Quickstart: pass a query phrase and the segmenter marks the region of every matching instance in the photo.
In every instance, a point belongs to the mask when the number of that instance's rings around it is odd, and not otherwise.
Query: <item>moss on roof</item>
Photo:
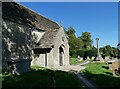
[[[38,44],[39,44],[39,48],[50,48],[54,45],[53,42],[55,37],[56,37],[59,30],[55,29],[57,30],[53,30],[49,31],[51,30],[45,32],[45,33],[40,40]]]
[[[16,22],[19,23],[30,26],[30,27],[34,27],[33,26],[37,28],[38,29],[47,30],[54,29],[58,29],[59,27],[59,25],[55,22],[49,19],[44,17],[45,16],[40,15],[37,13],[19,4],[15,2],[3,2],[2,5],[2,15],[3,19],[8,19]]]

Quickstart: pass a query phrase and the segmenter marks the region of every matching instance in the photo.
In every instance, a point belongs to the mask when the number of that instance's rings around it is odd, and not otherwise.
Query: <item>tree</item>
[[[77,39],[75,35],[75,31],[73,27],[69,27],[67,32],[66,30],[66,32],[69,38],[68,41],[70,47],[70,51],[73,50],[77,49],[76,48],[77,43]]]
[[[112,47],[113,51],[113,56],[116,57],[119,55],[119,51],[118,48]]]
[[[72,35],[71,34],[75,36],[75,31],[73,27],[69,27],[68,30],[69,31],[66,31],[68,35]]]
[[[82,36],[80,38],[82,39],[83,43],[83,49],[91,49],[92,47],[92,42],[93,42],[91,38],[91,33],[89,32],[82,32]]]
[[[79,57],[84,57],[85,53],[85,51],[83,50],[77,50],[77,55],[81,56]]]
[[[69,27],[68,29],[65,28],[66,31],[65,31],[69,38],[68,41],[69,45],[70,49],[69,47],[70,52],[70,56],[73,57],[77,57],[78,55],[86,57],[83,55],[86,55],[86,52],[84,51],[92,49],[96,50],[96,48],[94,47],[92,47],[92,43],[93,41],[91,39],[91,33],[89,32],[84,32],[83,31],[82,36],[80,36],[76,37],[75,33],[75,29],[73,27]]]
[[[92,50],[88,50],[87,49],[86,54],[89,58],[96,57],[97,53],[97,48],[96,50],[94,49],[90,49]]]
[[[79,37],[77,39],[76,49],[78,50],[82,49],[83,43],[82,39]]]
[[[106,56],[113,57],[117,57],[118,55],[118,49],[114,47],[109,46],[111,45],[107,45],[104,47],[100,48],[100,51],[104,57]]]

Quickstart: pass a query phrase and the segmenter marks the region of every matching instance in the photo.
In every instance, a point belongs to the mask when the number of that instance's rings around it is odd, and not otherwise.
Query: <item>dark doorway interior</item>
[[[45,54],[45,66],[47,66],[47,51]]]
[[[60,47],[59,50],[59,62],[60,66],[63,66],[63,56],[64,52],[62,47]]]

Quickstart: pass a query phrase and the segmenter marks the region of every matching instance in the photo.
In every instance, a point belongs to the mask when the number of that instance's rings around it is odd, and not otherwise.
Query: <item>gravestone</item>
[[[109,69],[112,70],[113,74],[115,74],[115,70],[118,70],[120,67],[120,60],[110,60],[108,61]]]
[[[8,67],[8,68],[11,72],[13,74],[18,74],[30,71],[31,68],[30,67],[31,60],[21,59],[23,60],[9,60],[7,61]]]
[[[90,58],[93,60],[96,58],[94,57]]]
[[[106,56],[105,59],[107,61],[111,58],[108,56]]]
[[[83,57],[80,57],[80,61],[83,61]]]

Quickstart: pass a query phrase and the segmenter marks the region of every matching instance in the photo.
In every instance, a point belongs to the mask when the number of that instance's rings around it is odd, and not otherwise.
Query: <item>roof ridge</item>
[[[44,16],[43,16],[40,14],[32,10],[31,9],[24,6],[16,2],[10,2],[8,3],[3,3],[2,7],[3,11],[3,17],[9,17],[9,19],[12,19],[16,22],[22,23],[27,25],[29,26],[36,27],[36,29],[50,30],[51,29],[58,29],[60,28],[59,24],[58,24],[55,22],[49,19]]]
[[[30,8],[27,7],[19,3],[15,2],[16,3],[22,7],[26,9],[27,9],[33,13],[35,13],[35,14],[44,18],[56,24],[60,27],[60,25],[56,22],[52,20],[47,17],[42,15],[39,13],[38,13]]]

